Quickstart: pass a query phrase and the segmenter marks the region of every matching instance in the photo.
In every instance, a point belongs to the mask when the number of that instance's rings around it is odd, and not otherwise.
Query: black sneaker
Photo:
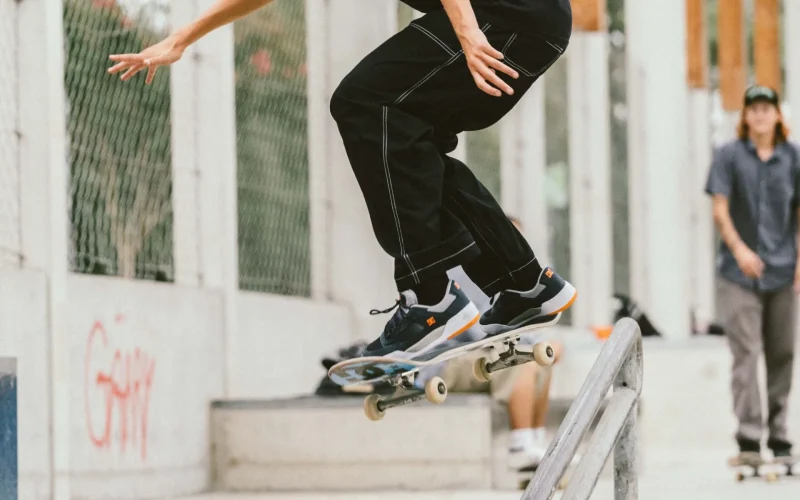
[[[380,337],[367,346],[361,356],[386,356],[404,359],[412,359],[428,352],[449,340],[461,335],[477,322],[480,316],[479,310],[467,296],[456,282],[451,280],[448,285],[446,294],[441,302],[433,306],[420,305],[414,292],[410,290],[403,291],[395,306],[383,311],[373,310],[370,314],[388,313],[396,308],[394,315],[389,321]]]
[[[736,440],[739,447],[740,453],[761,453],[761,443],[758,441],[738,436],[737,435]]]
[[[767,443],[767,447],[771,449],[773,453],[774,457],[788,457],[792,456],[791,454],[792,444],[788,441],[777,439],[769,439]]]
[[[535,287],[526,291],[504,290],[492,298],[491,307],[481,316],[480,325],[487,335],[494,336],[534,324],[539,324],[557,319],[559,313],[569,308],[573,303],[577,295],[576,288],[555,273],[552,268],[548,267],[542,271]]]

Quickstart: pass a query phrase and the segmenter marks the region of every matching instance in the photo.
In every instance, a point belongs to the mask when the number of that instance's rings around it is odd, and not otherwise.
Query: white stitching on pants
[[[446,62],[435,68],[414,85],[395,100],[393,104],[399,104],[409,96],[415,90],[431,78],[443,68],[453,63],[463,54],[463,50],[456,53]],[[491,25],[487,23],[482,30],[483,33],[491,27]]]
[[[565,49],[555,44],[550,42],[551,41],[546,41],[546,43],[557,50],[560,54],[563,54],[564,50]]]
[[[456,54],[452,49],[447,46],[444,42],[437,37],[431,32],[425,28],[421,26],[414,23],[410,23],[409,25],[419,30],[425,34],[443,48],[447,52],[452,56]]]
[[[383,142],[382,149],[384,168],[388,191],[393,214],[395,221],[398,238],[398,242],[400,247],[400,252],[406,262],[414,277],[415,282],[419,283],[417,272],[414,268],[405,250],[397,207],[394,195],[392,183],[389,169],[388,156],[388,107],[382,106],[383,114]]]
[[[513,281],[513,274],[521,270],[537,260],[536,256],[530,260],[530,261],[518,268],[508,273],[508,276],[512,278]],[[501,280],[504,276],[501,276],[501,277],[488,284],[481,288],[483,290],[487,288]]]
[[[399,104],[406,98],[415,90],[431,78],[439,71],[443,68],[451,64],[463,54],[463,51],[460,51],[454,55],[447,61],[441,65],[435,68],[424,77],[418,82],[399,97],[393,104]]]
[[[400,251],[412,273],[397,279],[403,279],[413,275],[416,284],[420,283],[418,272],[433,266],[466,250],[476,243],[474,242],[457,253],[426,266],[418,270],[414,268],[409,257],[405,252],[397,209],[391,182],[388,159],[388,108],[383,105],[383,156],[385,173],[390,196],[391,203],[396,225],[400,247]],[[399,97],[393,104],[398,104],[406,98],[418,88],[443,68],[451,64],[455,61],[463,54],[463,49],[457,53],[454,53],[450,59],[430,72],[418,82]],[[492,25],[488,23],[480,30],[485,33]]]
[[[531,77],[538,76],[533,74],[518,64],[513,62],[507,55],[506,52],[510,47],[513,42],[517,37],[517,33],[513,33],[504,47],[502,53],[504,57],[503,61],[507,64],[521,73],[526,76]]]
[[[422,271],[440,263],[443,262],[460,254],[477,244],[473,241],[471,244],[452,254],[437,261],[423,267],[416,272]],[[404,279],[412,275],[410,274],[397,279]]]

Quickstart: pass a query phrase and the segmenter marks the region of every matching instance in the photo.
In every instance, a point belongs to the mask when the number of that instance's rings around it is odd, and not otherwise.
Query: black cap
[[[744,103],[745,107],[759,101],[763,102],[767,102],[777,106],[779,105],[779,98],[777,92],[770,87],[757,85],[751,85],[745,92]]]

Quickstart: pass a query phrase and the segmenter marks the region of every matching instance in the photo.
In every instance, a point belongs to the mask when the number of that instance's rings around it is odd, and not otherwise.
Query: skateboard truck
[[[367,417],[374,421],[381,420],[385,415],[387,409],[415,402],[423,398],[434,404],[439,404],[445,401],[448,392],[447,387],[443,379],[439,377],[433,377],[426,382],[424,390],[417,388],[414,383],[416,376],[416,372],[401,377],[397,380],[391,380],[391,386],[395,387],[390,397],[383,399],[380,394],[372,394],[366,397],[364,403],[364,410]]]
[[[544,342],[540,342],[534,345],[531,351],[517,349],[518,339],[509,339],[502,342],[503,350],[499,355],[499,359],[490,362],[484,357],[477,359],[473,366],[473,372],[475,377],[478,381],[485,382],[489,381],[493,372],[523,364],[531,361],[535,361],[541,366],[549,366],[553,364],[555,357],[553,347]]]

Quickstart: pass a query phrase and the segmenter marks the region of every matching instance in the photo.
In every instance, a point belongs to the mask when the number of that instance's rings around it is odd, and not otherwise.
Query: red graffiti
[[[148,415],[155,363],[154,359],[138,347],[126,350],[109,347],[108,333],[102,321],[97,321],[89,332],[86,349],[85,368],[85,408],[89,438],[97,449],[112,449],[112,434],[115,430],[120,453],[125,453],[129,446],[133,450],[138,447],[143,461],[147,456],[147,443]],[[125,318],[119,314],[115,319],[120,324]]]

